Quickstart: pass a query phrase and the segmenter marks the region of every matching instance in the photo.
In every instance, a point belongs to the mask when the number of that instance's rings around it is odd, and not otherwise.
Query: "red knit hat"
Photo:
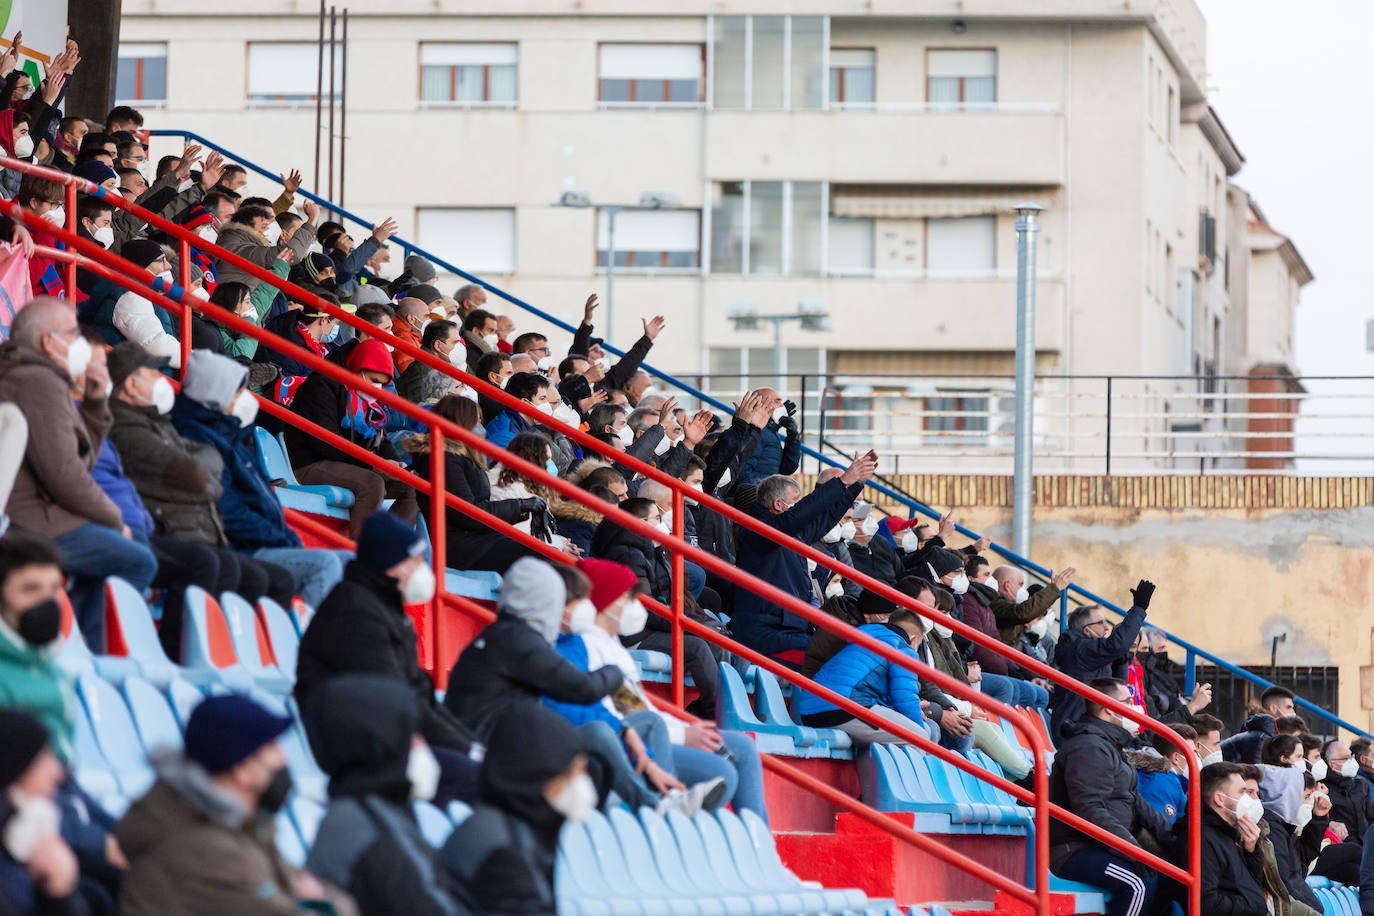
[[[346,367],[351,371],[356,373],[366,369],[385,374],[389,379],[394,378],[395,372],[391,354],[380,340],[368,338],[359,341],[347,358]]]
[[[577,566],[591,580],[591,591],[590,598],[598,613],[603,611],[638,583],[635,573],[622,564],[605,560],[586,558],[578,561]]]

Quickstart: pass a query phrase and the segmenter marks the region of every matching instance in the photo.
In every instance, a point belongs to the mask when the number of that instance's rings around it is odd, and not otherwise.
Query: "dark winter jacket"
[[[846,487],[839,477],[819,485],[784,514],[773,514],[757,504],[749,511],[753,517],[775,529],[776,533],[808,544],[816,540],[837,523],[863,488],[862,482]],[[812,593],[806,562],[783,538],[783,543],[743,528],[739,533],[737,564],[741,570],[772,584],[805,602],[810,602]],[[748,646],[754,632],[771,630],[789,630],[806,632],[811,628],[808,621],[769,602],[747,589],[739,589],[736,594],[732,627],[737,638]]]
[[[292,411],[304,420],[312,422],[387,460],[395,460],[399,456],[382,430],[345,428],[344,423],[349,420],[350,388],[321,374],[314,374],[299,386],[291,406]],[[325,443],[312,432],[290,424],[285,430],[286,444],[294,469],[321,461],[335,461],[364,466],[362,462]],[[375,409],[383,410],[379,402]]]
[[[1151,717],[1165,723],[1192,724],[1193,718],[1181,696],[1184,685],[1184,673],[1181,666],[1169,659],[1166,653],[1149,651],[1137,655],[1144,670],[1145,698],[1147,711]]]
[[[1245,720],[1243,730],[1223,740],[1220,746],[1224,761],[1252,764],[1260,763],[1262,743],[1267,739],[1277,734],[1274,716],[1261,713],[1249,715]]]
[[[1120,726],[1095,717],[1066,723],[1050,775],[1050,800],[1133,845],[1139,845],[1135,833],[1145,828],[1167,847],[1172,840],[1172,831],[1165,819],[1138,794],[1136,771],[1124,757],[1124,748],[1131,742],[1131,734]],[[1075,829],[1053,819],[1050,826],[1051,864],[1055,867],[1080,847],[1100,845]]]
[[[591,542],[598,525],[602,522],[603,516],[588,507],[555,494],[549,501],[549,509],[556,521],[556,533],[567,538],[581,550],[584,555],[591,555]]]
[[[301,709],[308,708],[313,691],[328,678],[349,673],[375,673],[399,678],[409,685],[421,710],[419,732],[430,744],[466,753],[472,744],[471,734],[454,716],[435,701],[433,680],[418,665],[417,640],[413,624],[404,610],[395,580],[355,560],[346,565],[343,580],[331,590],[316,612],[300,644],[294,695]]]
[[[976,582],[970,582],[968,590],[961,598],[959,603],[964,623],[995,639],[1001,638],[996,619],[990,608],[991,602],[998,597],[996,590]],[[1011,664],[1006,657],[990,649],[974,644],[970,660],[978,663],[984,672],[1007,677],[1011,671]]]
[[[556,713],[534,704],[502,719],[493,731],[481,772],[483,801],[452,834],[441,851],[442,866],[464,891],[474,910],[481,913],[553,916],[558,911],[554,885],[554,868],[563,816],[553,809],[542,792],[543,785],[566,770],[576,755],[586,752],[578,731]]]
[[[218,505],[226,535],[235,548],[250,551],[266,548],[298,548],[302,546],[299,538],[286,524],[281,506],[273,492],[271,482],[262,471],[252,428],[242,427],[237,418],[204,406],[184,396],[178,396],[170,416],[177,431],[186,439],[211,446],[220,454],[223,467],[221,482],[222,492]]]
[[[875,534],[865,546],[853,541],[849,542],[848,546],[853,566],[855,570],[892,586],[905,575],[896,550],[887,540]]]
[[[703,483],[704,492],[726,498],[740,482],[743,470],[759,443],[759,428],[735,416],[731,421],[729,428],[723,433],[709,452]]]
[[[1371,795],[1370,783],[1358,776],[1345,777],[1330,771],[1324,781],[1328,788],[1331,804],[1330,821],[1343,823],[1347,826],[1348,837],[1344,842],[1361,843],[1365,834],[1374,823],[1374,799]]]
[[[1060,599],[1060,589],[1050,582],[1041,589],[1028,597],[1026,601],[1017,603],[1006,598],[999,593],[989,603],[989,607],[996,619],[1000,637],[1005,644],[1015,647],[1024,631],[1026,624],[1050,612]]]
[[[323,348],[326,352],[328,348],[318,341],[314,347],[300,330],[301,318],[301,311],[289,311],[266,320],[263,325],[264,330],[270,331],[290,343],[312,352]],[[270,342],[261,342],[256,355],[256,361],[277,366],[282,377],[309,376],[313,371],[311,367],[295,358],[294,351],[284,347],[275,349]]]
[[[1063,674],[1084,684],[1103,677],[1125,678],[1125,655],[1133,644],[1146,617],[1146,611],[1134,605],[1121,623],[1117,625],[1107,637],[1089,637],[1078,631],[1066,630],[1061,636],[1056,647],[1055,665]],[[1085,708],[1085,699],[1057,684],[1051,697],[1051,737],[1057,747],[1066,733],[1065,724],[1081,717]]]
[[[1318,856],[1329,818],[1313,816],[1300,835],[1289,818],[1296,819],[1303,795],[1301,772],[1297,773],[1291,789],[1287,791],[1273,792],[1271,782],[1276,776],[1270,774],[1278,768],[1265,768],[1265,778],[1261,783],[1261,800],[1265,803],[1263,821],[1268,825],[1267,838],[1273,849],[1274,866],[1287,891],[1288,895],[1321,912],[1323,907],[1306,881],[1307,868]]]
[[[1204,806],[1202,829],[1202,911],[1210,916],[1267,916],[1268,912],[1263,887],[1263,856],[1258,843],[1254,852],[1246,852],[1241,845],[1236,828],[1224,820],[1209,806]]]
[[[416,404],[431,404],[456,390],[460,383],[457,379],[416,358],[396,379],[396,388],[399,395]],[[426,351],[437,358],[444,358],[433,351]]]
[[[892,709],[918,723],[925,723],[920,699],[921,681],[914,672],[890,662],[864,647],[851,643],[823,665],[814,678],[815,682],[864,707],[880,706]],[[849,713],[812,693],[802,692],[798,707],[803,723],[815,727],[832,727],[853,717]],[[920,659],[909,643],[909,637],[899,627],[883,623],[862,625],[860,631],[884,643],[916,661]]]
[[[668,600],[672,592],[672,575],[671,566],[664,549],[643,535],[622,526],[617,520],[605,519],[597,527],[591,539],[591,557],[614,561],[630,568],[651,596],[661,601]],[[659,615],[650,614],[651,623]]]
[[[381,916],[399,912],[451,916],[468,913],[452,898],[446,873],[439,867],[438,856],[421,834],[409,802],[411,788],[406,771],[413,736],[421,716],[413,695],[403,680],[377,675],[347,675],[324,682],[306,711],[318,764],[330,777],[328,806],[305,864],[310,873],[351,893],[362,916]]]
[[[789,417],[784,420],[785,427],[772,419],[761,431],[757,447],[742,471],[741,482],[756,483],[768,476],[777,474],[788,475],[795,473],[800,463],[800,436],[795,422]],[[787,433],[784,438],[779,432],[785,428]]]
[[[699,505],[689,509],[695,520],[697,544],[701,549],[732,565],[736,557],[736,545],[734,525],[726,518],[707,506]]]
[[[1187,778],[1175,773],[1169,761],[1157,753],[1146,751],[1127,751],[1126,759],[1137,770],[1137,791],[1146,802],[1163,816],[1168,823],[1172,824],[1187,811]]]
[[[512,524],[522,521],[529,517],[533,499],[512,499],[492,500],[489,475],[469,456],[457,448],[457,444],[447,440],[444,467],[444,483],[447,492],[476,507]],[[466,513],[450,507],[446,514],[446,549],[449,566],[460,569],[484,569],[483,556],[506,536]],[[428,436],[418,435],[405,438],[402,444],[414,459],[413,471],[425,480],[429,480],[430,468],[431,440]],[[422,511],[429,520],[434,518],[432,503],[428,493],[417,490],[417,500]]]
[[[635,376],[654,343],[647,335],[642,335],[622,357],[608,369],[604,376],[594,387],[610,392],[621,389]]]

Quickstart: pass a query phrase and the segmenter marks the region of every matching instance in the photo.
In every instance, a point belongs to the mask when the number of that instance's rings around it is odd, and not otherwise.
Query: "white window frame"
[[[615,273],[664,274],[693,275],[700,273],[702,260],[702,211],[693,207],[668,210],[621,210],[616,217],[616,254],[657,255],[661,258],[664,254],[690,252],[695,255],[695,263],[685,267],[668,266],[656,263],[616,265]],[[682,229],[652,224],[669,222],[694,218],[695,225],[692,231],[695,247],[691,249],[665,246],[635,247],[633,239],[636,232],[659,238],[679,233],[683,239],[687,235]],[[604,273],[607,268],[601,261],[608,241],[609,215],[604,209],[598,209],[596,224],[595,264],[597,273]]]
[[[519,103],[520,54],[518,42],[472,42],[426,41],[419,44],[419,82],[417,88],[419,108],[493,108],[508,109],[517,107]],[[447,67],[456,72],[450,78],[456,81],[457,71],[465,67],[482,67],[486,70],[496,66],[514,68],[514,98],[494,100],[487,98],[480,100],[448,99],[427,99],[423,97],[424,85],[424,72],[427,67]],[[426,63],[426,50],[432,49],[455,49],[454,57],[460,58],[471,55],[469,61],[458,60],[444,63]],[[483,75],[489,92],[490,72]],[[510,56],[510,61],[493,59],[498,57],[503,58]],[[511,51],[509,55],[504,53],[507,48]]]
[[[136,66],[140,65],[143,61],[161,59],[163,63],[163,97],[159,99],[140,98],[134,97],[116,99],[115,104],[149,108],[162,108],[167,106],[169,92],[167,67],[168,43],[164,42],[134,42],[120,43],[117,61],[116,88],[118,83],[117,74],[118,66],[126,60],[136,62]]]
[[[873,98],[866,101],[856,101],[847,99],[827,98],[828,107],[837,110],[861,110],[876,108],[876,61],[877,51],[876,47],[841,47],[827,49],[826,90],[828,94],[830,88],[831,74],[837,70],[844,71],[863,68],[856,65],[836,64],[836,57],[844,57],[848,55],[867,54],[870,58],[868,68],[873,72]]]
[[[706,42],[652,42],[610,41],[597,44],[597,76],[596,91],[597,107],[601,109],[659,109],[696,110],[704,108],[706,104],[708,79]],[[694,76],[697,82],[697,97],[694,101],[642,100],[635,99],[620,101],[607,100],[603,98],[604,84],[607,79],[626,79],[632,82],[645,81],[662,81],[665,85],[674,79],[685,79],[685,76],[672,76],[666,68],[663,75],[604,76],[606,50],[619,48],[659,49],[670,48],[691,48],[696,52],[698,61],[697,70]]]
[[[518,220],[516,207],[455,207],[434,206],[416,208],[416,242],[428,250],[434,251],[449,262],[472,274],[485,275],[512,275],[518,270]],[[492,226],[499,227],[501,234],[508,234],[508,243],[503,245],[498,238],[495,244],[489,245],[490,250],[501,253],[496,257],[488,258],[486,253],[474,255],[469,251],[448,249],[465,247],[460,243],[454,243],[447,237],[436,241],[434,237],[437,229],[453,234],[453,228],[446,226],[427,225],[428,221],[444,216],[465,214],[473,218],[474,222],[485,220],[493,225],[487,227],[478,226],[473,235],[478,238],[493,239]]]
[[[924,275],[930,279],[985,279],[997,276],[997,216],[974,216],[970,217],[926,218],[925,224],[925,240]],[[931,266],[931,244],[934,226],[951,224],[956,222],[969,223],[976,221],[989,228],[989,253],[991,257],[991,264],[985,267],[965,268],[936,268]]]
[[[245,103],[248,108],[296,108],[313,107],[316,102],[316,89],[320,89],[319,97],[326,103],[330,100],[328,78],[330,63],[327,54],[323,61],[324,69],[324,81],[321,87],[317,83],[320,54],[318,45],[310,42],[278,41],[248,41],[245,48]],[[254,87],[254,48],[280,48],[295,47],[307,52],[312,72],[312,81],[304,95],[294,98],[284,98],[283,95],[301,95],[297,93],[258,94],[255,98]],[[343,91],[342,81],[343,49],[339,46],[334,49],[335,71],[335,100],[339,99]]]

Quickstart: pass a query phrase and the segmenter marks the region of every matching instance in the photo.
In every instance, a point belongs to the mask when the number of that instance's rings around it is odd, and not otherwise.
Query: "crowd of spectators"
[[[641,366],[668,322],[653,315],[618,360],[594,334],[598,297],[588,297],[570,348],[556,353],[548,335],[488,309],[486,290],[472,284],[443,295],[433,263],[411,253],[391,278],[388,218],[359,241],[298,195],[300,174],[287,173],[275,199],[245,196],[246,171],[194,146],[149,165],[138,111],[121,106],[95,124],[59,112],[64,85],[80,59],[74,43],[57,55],[33,96],[14,95],[21,74],[12,51],[0,55],[2,152],[86,177],[106,191],[78,200],[78,234],[144,269],[154,289],[171,292],[179,267],[168,235],[108,202],[124,197],[355,317],[362,329],[206,249],[193,249],[191,298],[230,311],[273,336],[262,342],[196,308],[188,361],[182,366],[179,319],[148,297],[78,270],[75,288],[37,252],[30,267],[38,297],[20,309],[0,350],[0,404],[13,404],[30,429],[2,510],[10,529],[0,542],[0,801],[0,912],[289,912],[306,900],[342,912],[553,912],[553,868],[560,825],[616,803],[693,813],[728,805],[768,818],[759,753],[750,735],[715,727],[720,664],[746,665],[714,642],[688,633],[682,650],[696,693],[691,724],[659,711],[628,649],[670,650],[671,627],[648,607],[680,601],[690,618],[867,709],[877,724],[803,690],[795,706],[804,725],[844,730],[859,747],[922,737],[956,751],[982,750],[1025,786],[1032,762],[982,710],[978,695],[1045,713],[1056,744],[1050,798],[1123,840],[1183,861],[1189,754],[1201,766],[1204,908],[1231,915],[1320,910],[1306,874],[1359,884],[1374,821],[1374,747],[1317,738],[1295,714],[1292,692],[1273,687],[1234,735],[1224,739],[1205,683],[1188,693],[1162,633],[1145,625],[1155,586],[1142,579],[1124,619],[1114,625],[1100,605],[1075,606],[1060,633],[1052,622],[1077,571],[1067,567],[1040,584],[989,558],[986,538],[954,549],[952,516],[931,525],[887,515],[862,495],[879,462],[872,450],[802,486],[797,406],[769,387],[746,392],[730,416],[683,409]],[[116,822],[73,779],[72,683],[56,664],[64,590],[80,634],[96,653],[106,650],[104,581],[117,574],[150,598],[165,654],[180,661],[187,586],[315,608],[300,644],[293,697],[315,758],[328,777],[328,808],[303,870],[285,865],[272,842],[272,820],[293,790],[279,738],[295,724],[242,694],[210,696],[190,714],[183,751],[155,756],[156,784]],[[426,529],[445,528],[448,567],[501,574],[496,617],[454,660],[442,701],[418,661],[416,629],[405,610],[436,595]],[[1054,872],[1111,890],[1111,915],[1160,912],[1182,889],[1057,821],[1051,839]],[[350,491],[349,552],[306,546],[287,523],[257,446],[257,431],[282,435],[298,482]],[[501,531],[377,469],[394,465],[429,481],[435,455],[424,425],[374,397],[380,387],[582,490],[593,502],[573,500],[458,437],[443,437],[444,490],[520,532]],[[678,578],[669,552],[645,531],[674,532],[679,524],[688,542],[953,680],[954,693],[687,559]],[[0,189],[38,217],[0,221],[0,236],[30,247],[56,241],[42,220],[63,224],[61,183],[0,169]],[[1015,660],[1016,651],[1174,728],[1184,749]],[[475,810],[439,852],[424,843],[408,802],[462,800]],[[920,615],[796,552],[791,537],[933,610]],[[644,464],[753,518],[745,527],[695,497],[675,520],[673,488],[636,470]],[[330,378],[274,339],[342,367],[370,387]],[[530,415],[464,381],[482,380],[531,408]],[[259,412],[260,397],[295,415],[291,424]],[[628,526],[594,508],[616,506],[648,527]],[[581,428],[610,454],[581,445],[564,427]],[[392,345],[386,332],[464,377]]]

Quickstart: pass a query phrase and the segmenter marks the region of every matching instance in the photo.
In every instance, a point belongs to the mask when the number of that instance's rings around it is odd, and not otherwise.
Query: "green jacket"
[[[26,642],[4,622],[0,619],[0,705],[18,707],[34,715],[46,726],[52,737],[53,749],[65,764],[71,761],[74,724],[75,699],[71,683],[53,660],[61,646],[60,642],[46,647],[35,647]]]

